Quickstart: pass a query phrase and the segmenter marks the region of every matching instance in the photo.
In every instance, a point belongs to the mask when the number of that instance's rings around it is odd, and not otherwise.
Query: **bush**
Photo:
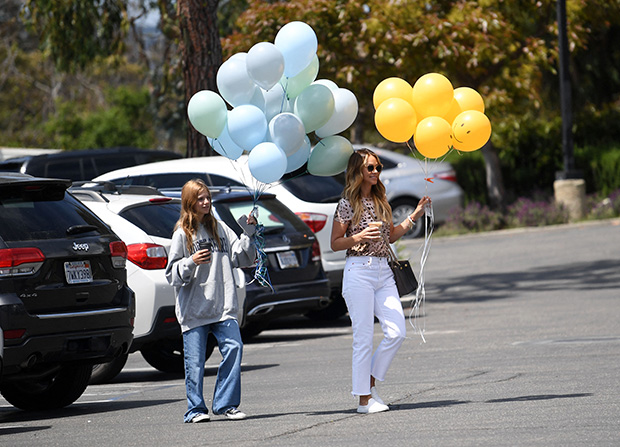
[[[503,219],[500,212],[492,211],[488,206],[475,202],[471,202],[463,208],[459,207],[454,209],[450,214],[447,220],[441,228],[444,234],[461,234],[469,232],[476,232],[497,230],[503,227]]]
[[[530,226],[540,226],[567,223],[569,219],[568,211],[562,206],[554,201],[545,201],[541,200],[537,201],[525,198],[520,198],[513,204],[508,207],[506,215],[506,227],[510,228]]]

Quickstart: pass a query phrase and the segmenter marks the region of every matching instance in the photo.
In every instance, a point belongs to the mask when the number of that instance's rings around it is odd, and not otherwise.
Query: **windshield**
[[[306,173],[300,175],[288,174],[283,177],[281,185],[298,198],[306,202],[321,203],[336,203],[340,198],[345,185],[344,174],[340,174],[330,177],[316,176]]]

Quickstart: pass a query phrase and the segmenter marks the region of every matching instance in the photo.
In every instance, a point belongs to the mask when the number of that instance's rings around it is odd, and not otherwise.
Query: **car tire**
[[[394,226],[403,222],[407,217],[409,215],[414,212],[417,206],[419,199],[412,197],[408,198],[402,198],[395,200],[391,203]],[[422,237],[425,233],[424,219],[418,219],[414,227],[402,236],[404,238],[410,239]]]
[[[348,310],[345,301],[340,292],[336,292],[331,295],[331,302],[324,308],[317,310],[311,311],[305,314],[306,317],[314,321],[333,321],[338,319],[345,315]]]
[[[264,322],[260,321],[254,321],[250,322],[246,321],[243,326],[240,330],[243,341],[247,341],[256,336],[264,330],[268,324]]]
[[[92,365],[70,365],[61,367],[58,371],[43,378],[3,383],[0,390],[4,398],[12,405],[23,410],[32,411],[57,409],[70,405],[82,395],[89,383],[92,371]]]
[[[94,365],[92,369],[92,373],[89,384],[101,384],[108,383],[120,373],[128,360],[128,354],[124,354],[116,358],[110,362]]]
[[[162,372],[169,373],[184,373],[184,359],[182,341],[168,340],[162,340],[145,345],[139,350],[146,362],[154,368]],[[214,336],[210,334],[208,338],[206,349],[206,355],[205,360],[209,359],[212,354],[217,343]]]

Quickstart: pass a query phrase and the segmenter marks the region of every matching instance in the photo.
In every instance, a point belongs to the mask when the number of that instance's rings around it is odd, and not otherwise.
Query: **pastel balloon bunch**
[[[436,73],[429,73],[420,77],[413,86],[403,79],[396,77],[387,78],[376,86],[373,96],[373,102],[375,109],[375,125],[380,134],[388,140],[399,143],[406,142],[413,137],[415,146],[422,155],[428,158],[438,158],[447,153],[451,148],[466,152],[478,150],[488,142],[491,134],[491,122],[485,114],[484,101],[477,91],[468,87],[453,88],[452,83],[443,75]]]
[[[264,183],[271,183],[306,164],[310,174],[322,176],[334,175],[344,170],[348,159],[353,150],[351,143],[338,134],[350,127],[358,114],[358,101],[353,93],[326,79],[318,80],[319,62],[317,54],[318,42],[314,30],[304,22],[295,21],[285,24],[277,33],[273,43],[261,42],[253,45],[247,53],[236,53],[223,63],[218,70],[216,82],[220,94],[207,90],[200,91],[193,95],[188,104],[188,118],[196,130],[207,137],[215,151],[235,161],[244,153],[248,152],[248,165],[253,177]],[[313,149],[310,139],[311,132],[319,140]]]

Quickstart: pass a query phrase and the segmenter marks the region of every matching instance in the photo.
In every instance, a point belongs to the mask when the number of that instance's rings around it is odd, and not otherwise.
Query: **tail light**
[[[314,262],[320,261],[321,259],[320,245],[319,245],[318,241],[314,240],[312,247],[312,255],[311,260]]]
[[[165,247],[157,244],[147,243],[141,243],[137,244],[131,244],[127,247],[128,251],[128,260],[140,267],[147,270],[164,269],[167,264],[167,255]]]
[[[302,221],[307,224],[314,233],[316,233],[323,229],[326,224],[328,216],[323,214],[317,213],[301,212],[297,212],[297,216],[301,218]]]
[[[12,330],[5,330],[3,334],[5,340],[9,340],[20,339],[25,335],[26,331],[26,329],[14,329]]]
[[[438,172],[433,175],[433,178],[448,181],[457,182],[457,178],[456,173],[454,170],[448,170],[446,171]]]
[[[0,277],[7,277],[27,275],[33,274],[37,272],[45,259],[45,257],[39,248],[32,247],[25,247],[19,248],[0,249]]]
[[[126,264],[127,254],[127,247],[125,243],[121,241],[114,241],[109,244],[110,252],[113,266],[116,268],[125,268]]]

